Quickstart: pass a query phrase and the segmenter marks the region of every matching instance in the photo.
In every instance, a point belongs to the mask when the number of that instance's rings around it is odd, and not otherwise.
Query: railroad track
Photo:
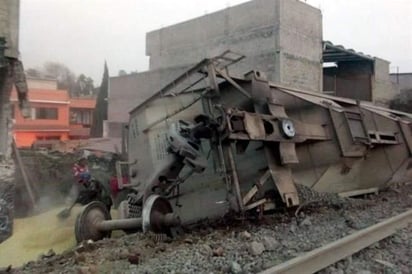
[[[301,256],[292,259],[283,263],[270,268],[260,273],[260,274],[281,273],[289,274],[294,273],[313,273],[323,269],[330,265],[343,259],[395,233],[400,229],[412,224],[412,209],[396,216],[388,219],[335,241],[326,245],[313,250]]]

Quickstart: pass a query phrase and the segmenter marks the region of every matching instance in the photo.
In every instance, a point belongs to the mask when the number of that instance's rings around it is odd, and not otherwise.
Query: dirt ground
[[[324,196],[322,200],[308,204],[295,216],[295,210],[281,210],[260,220],[239,222],[221,220],[217,223],[192,229],[176,239],[159,241],[157,236],[138,233],[126,235],[117,232],[112,238],[94,242],[82,243],[61,253],[54,250],[48,251],[37,259],[26,263],[19,268],[2,269],[11,273],[256,273],[318,247],[405,211],[412,207],[412,183],[391,187],[377,195],[371,195],[357,199],[343,199],[332,196]],[[390,237],[321,271],[320,273],[412,273],[412,225]]]

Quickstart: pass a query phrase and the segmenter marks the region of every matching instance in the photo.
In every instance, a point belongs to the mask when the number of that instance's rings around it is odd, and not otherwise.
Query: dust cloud
[[[62,220],[56,216],[64,207],[55,208],[35,216],[25,218],[15,219],[14,224],[13,235],[8,239],[0,244],[0,267],[6,267],[10,265],[14,267],[20,266],[29,261],[38,259],[39,255],[47,253],[52,248],[56,253],[60,253],[75,246],[76,242],[74,234],[74,226],[76,218],[82,207],[80,206],[74,206],[69,217]]]

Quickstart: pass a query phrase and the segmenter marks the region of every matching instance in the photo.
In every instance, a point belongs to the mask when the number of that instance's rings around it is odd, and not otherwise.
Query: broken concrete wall
[[[7,75],[8,75],[6,69],[0,67],[0,242],[9,237],[12,232],[14,205],[14,182],[15,166],[13,160],[11,157],[11,148],[12,134],[10,114],[11,109],[9,102],[10,92]]]
[[[13,159],[11,157],[12,132],[11,109],[10,100],[9,102],[11,91],[11,79],[8,72],[9,67],[7,65],[0,68],[0,243],[11,235],[13,229],[15,182],[14,183],[15,167]]]
[[[15,166],[11,156],[12,127],[11,115],[10,96],[13,80],[11,76],[11,66],[8,60],[18,58],[18,51],[19,11],[20,1],[16,0],[0,0],[0,242],[10,236],[12,232],[13,219],[14,213],[14,182]]]
[[[11,68],[8,64],[8,58],[18,58],[18,47],[19,13],[20,1],[12,0],[0,0],[0,39],[4,39],[5,45],[0,44],[0,47],[5,46],[5,52],[0,48],[0,130],[0,158],[6,159],[10,157],[11,152],[10,148],[11,138],[10,101],[9,101],[12,85],[11,72]]]
[[[12,79],[9,76],[8,67],[0,68],[0,130],[0,160],[9,160],[11,153],[12,130],[11,111],[10,98],[12,83],[11,84]]]
[[[7,48],[5,52],[5,56],[13,58],[18,58],[19,53],[18,50],[18,43],[19,39],[18,35],[19,25],[19,13],[20,1],[14,0],[0,0],[0,37],[5,38]]]
[[[255,0],[233,7],[171,26],[147,33],[146,53],[150,58],[150,69],[168,68],[196,63],[201,59],[215,56],[229,50],[245,55],[245,59],[237,65],[234,73],[244,73],[252,69],[263,70],[270,80],[294,87],[315,91],[321,91],[322,26],[321,11],[299,1],[277,0]]]

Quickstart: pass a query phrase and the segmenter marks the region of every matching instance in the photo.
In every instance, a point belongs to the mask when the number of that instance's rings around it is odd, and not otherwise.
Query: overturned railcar
[[[140,228],[157,232],[164,232],[177,225],[193,223],[206,218],[211,219],[230,213],[244,215],[257,212],[262,213],[280,206],[291,207],[301,204],[296,186],[303,185],[319,192],[332,192],[347,196],[376,191],[392,182],[404,180],[411,177],[412,133],[412,115],[379,107],[369,103],[288,88],[268,82],[263,73],[258,71],[249,72],[242,77],[231,77],[226,66],[219,58],[204,60],[130,112],[127,146],[128,161],[123,163],[129,166],[129,184],[122,186],[135,190],[121,205],[119,209],[124,220],[108,221],[104,214],[100,214],[100,226],[93,231],[78,231],[78,239],[102,237],[104,233],[96,233],[117,228],[123,229]],[[88,217],[83,212],[77,227],[84,227]]]

